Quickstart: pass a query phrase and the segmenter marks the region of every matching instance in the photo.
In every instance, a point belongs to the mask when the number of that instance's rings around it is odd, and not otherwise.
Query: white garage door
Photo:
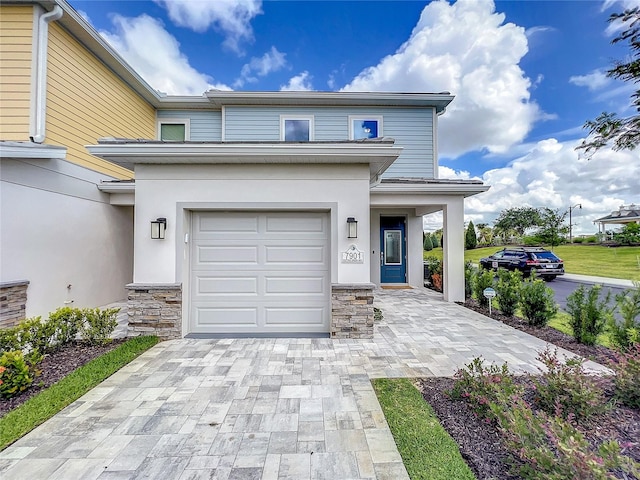
[[[241,333],[254,334],[325,333],[329,331],[330,297],[328,214],[315,212],[194,212],[192,218],[191,279],[190,333]]]

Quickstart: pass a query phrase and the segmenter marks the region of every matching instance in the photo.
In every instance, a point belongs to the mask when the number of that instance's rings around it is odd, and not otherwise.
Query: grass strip
[[[409,379],[373,379],[372,383],[406,468],[411,479],[446,480],[471,480],[476,478],[460,454],[458,446],[442,426],[432,409]]]
[[[23,404],[8,413],[0,419],[0,450],[4,449],[27,433],[53,416],[151,347],[158,343],[159,339],[154,336],[142,336],[129,339],[121,345],[114,349],[80,367],[53,385],[28,400]]]

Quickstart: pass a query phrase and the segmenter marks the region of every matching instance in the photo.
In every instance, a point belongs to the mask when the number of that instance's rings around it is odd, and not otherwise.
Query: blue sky
[[[441,178],[479,178],[492,186],[491,191],[466,200],[466,220],[491,223],[502,209],[525,205],[565,209],[580,202],[584,208],[574,211],[575,234],[595,232],[593,221],[624,204],[640,203],[640,152],[614,152],[606,148],[591,159],[582,158],[574,149],[585,135],[581,124],[605,110],[630,115],[630,86],[606,78],[604,73],[612,61],[628,54],[627,46],[609,43],[616,30],[606,22],[611,13],[640,4],[640,0],[598,1],[500,1],[462,0],[458,2],[372,1],[262,1],[258,0],[69,1],[155,89],[171,94],[200,94],[210,88],[241,90],[270,90],[451,91],[457,97],[439,123],[440,173]],[[425,218],[425,229],[432,230],[441,224],[441,215]]]

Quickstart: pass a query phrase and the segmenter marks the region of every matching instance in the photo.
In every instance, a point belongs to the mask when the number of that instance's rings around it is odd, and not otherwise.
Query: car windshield
[[[543,259],[551,261],[559,261],[558,257],[557,257],[551,252],[546,251],[548,252],[536,252],[536,253],[532,255],[537,259]]]

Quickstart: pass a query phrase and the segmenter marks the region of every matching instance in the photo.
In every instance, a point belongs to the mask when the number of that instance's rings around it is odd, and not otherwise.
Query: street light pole
[[[570,206],[569,209],[569,228],[570,244],[574,243],[573,242],[572,235],[572,225],[573,227],[572,220],[572,212],[577,206],[579,209],[583,209],[581,204],[575,204],[577,205]]]

